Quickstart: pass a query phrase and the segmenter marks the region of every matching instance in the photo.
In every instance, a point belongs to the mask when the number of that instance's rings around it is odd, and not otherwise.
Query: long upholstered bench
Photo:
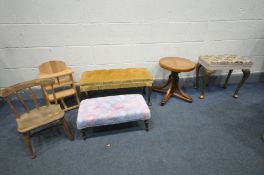
[[[120,95],[103,97],[91,98],[81,101],[80,106],[78,111],[77,122],[77,127],[80,131],[82,139],[86,139],[85,129],[88,128],[99,126],[118,124],[128,122],[143,120],[145,124],[145,130],[148,131],[149,129],[148,122],[151,117],[150,111],[142,95],[138,94],[128,94],[126,95]]]
[[[101,70],[87,71],[83,72],[81,77],[80,84],[80,92],[87,92],[92,91],[112,89],[131,88],[142,87],[147,88],[148,105],[151,105],[150,97],[151,95],[151,89],[153,81],[153,78],[149,70],[145,68],[127,68],[125,69],[117,69]]]

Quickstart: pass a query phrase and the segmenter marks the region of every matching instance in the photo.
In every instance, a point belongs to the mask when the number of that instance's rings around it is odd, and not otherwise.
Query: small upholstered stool
[[[253,63],[250,59],[241,57],[242,56],[234,55],[203,55],[205,56],[200,56],[198,62],[196,69],[196,77],[195,88],[199,88],[199,72],[201,67],[205,68],[203,83],[202,90],[201,94],[199,98],[204,100],[205,96],[205,89],[208,82],[209,76],[217,70],[229,70],[229,72],[226,79],[223,87],[226,88],[227,86],[228,81],[233,71],[233,70],[238,69],[242,70],[243,74],[243,77],[236,89],[233,96],[234,98],[238,98],[238,93],[240,89],[249,76],[250,74],[250,69]]]
[[[131,94],[127,95],[122,95],[102,97],[88,99],[81,101],[78,113],[77,120],[77,128],[80,130],[82,138],[85,139],[86,137],[85,132],[85,128],[99,126],[116,124],[134,121],[143,120],[145,124],[145,130],[148,131],[148,121],[151,117],[150,111],[142,95],[138,94]]]

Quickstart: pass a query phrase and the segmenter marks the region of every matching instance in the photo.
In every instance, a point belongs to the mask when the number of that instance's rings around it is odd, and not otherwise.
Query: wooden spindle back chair
[[[32,131],[37,128],[43,128],[43,126],[48,125],[52,123],[62,123],[67,134],[69,139],[73,141],[73,135],[69,127],[67,122],[64,117],[64,112],[61,108],[57,101],[53,86],[54,86],[55,80],[53,79],[36,79],[38,80],[33,80],[20,83],[14,85],[0,90],[0,96],[5,100],[12,110],[16,117],[17,127],[18,132],[22,134],[25,143],[28,148],[31,158],[33,159],[36,157],[33,151],[32,146],[30,140],[30,136],[33,134]],[[33,89],[32,88],[41,86],[42,96],[45,100],[45,105],[41,107],[41,105]],[[55,104],[51,104],[47,97],[48,92],[44,87],[49,86],[52,88],[48,91],[52,91],[49,93],[53,94]],[[17,109],[17,105],[12,104],[16,100],[19,101],[25,112],[20,114]],[[28,101],[32,101],[34,105],[33,108],[28,105]],[[26,99],[26,94],[28,95]]]
[[[44,63],[39,66],[39,78],[54,78],[55,80],[54,88],[55,90],[55,95],[57,99],[61,102],[64,108],[64,112],[73,109],[78,108],[80,103],[75,84],[73,78],[73,71],[65,65],[66,64],[62,61],[54,60],[56,61],[49,61]],[[70,96],[75,96],[75,99],[77,104],[72,106],[68,107],[63,99]],[[47,94],[48,98],[50,102],[54,102],[54,98],[52,94]],[[49,90],[52,88],[49,86],[45,86],[45,89]]]

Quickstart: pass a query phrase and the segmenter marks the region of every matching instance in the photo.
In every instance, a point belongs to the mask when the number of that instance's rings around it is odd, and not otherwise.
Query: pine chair
[[[33,151],[30,139],[30,136],[34,135],[33,131],[38,128],[39,129],[47,128],[47,126],[54,126],[54,124],[62,123],[69,139],[72,140],[74,138],[72,133],[67,122],[64,117],[64,112],[58,103],[55,95],[53,86],[56,80],[50,79],[43,79],[41,80],[34,80],[28,81],[11,86],[4,89],[0,90],[0,95],[8,104],[14,113],[16,117],[17,127],[18,132],[22,134],[25,143],[28,148],[31,157],[33,160],[36,156]],[[37,86],[41,86],[42,95],[45,100],[46,105],[42,107],[37,99],[36,95],[32,89]],[[26,112],[20,115],[16,108],[10,100],[14,98],[20,102]],[[51,104],[46,95],[47,93],[44,86],[50,86],[52,90],[50,90],[53,95],[54,100],[55,104]],[[28,100],[32,100],[34,104],[34,108],[32,109],[27,105]],[[26,95],[31,97],[26,99]]]
[[[75,84],[73,78],[73,72],[70,68],[66,67],[65,63],[63,61],[59,61],[55,60],[57,61],[49,61],[44,63],[39,66],[39,78],[55,78],[56,80],[55,85],[54,83],[55,94],[56,98],[61,101],[62,104],[64,108],[64,112],[75,108],[78,108],[80,103]],[[68,97],[71,96],[75,96],[76,102],[77,104],[70,107],[67,106],[64,100],[64,98]],[[48,98],[50,102],[54,102],[54,99],[52,94],[47,94]],[[52,88],[49,86],[45,86],[46,90],[50,90]]]

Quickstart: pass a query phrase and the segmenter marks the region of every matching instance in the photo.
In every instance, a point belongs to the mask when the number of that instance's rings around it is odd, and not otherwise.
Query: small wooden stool
[[[202,90],[201,94],[199,98],[204,100],[205,96],[205,89],[208,82],[209,76],[217,70],[229,70],[229,72],[226,79],[223,87],[226,88],[227,86],[228,81],[233,71],[233,70],[238,69],[242,70],[243,74],[243,77],[236,89],[233,96],[234,98],[238,98],[238,93],[240,89],[249,76],[250,74],[250,69],[252,65],[253,64],[251,60],[235,55],[205,55],[199,57],[198,63],[196,67],[196,79],[195,86],[193,87],[198,88],[199,86],[199,72],[201,67],[205,68],[204,75]]]
[[[195,64],[191,61],[187,59],[178,57],[164,57],[166,58],[161,58],[159,62],[161,67],[170,71],[171,71],[171,73],[168,79],[167,83],[159,87],[153,87],[153,90],[159,92],[163,92],[166,94],[165,95],[162,100],[161,103],[162,106],[168,101],[171,96],[175,96],[185,101],[190,103],[192,102],[192,98],[188,95],[183,92],[180,87],[179,82],[179,75],[177,75],[181,72],[189,72],[195,69]],[[168,89],[166,88],[167,86],[168,88]]]

